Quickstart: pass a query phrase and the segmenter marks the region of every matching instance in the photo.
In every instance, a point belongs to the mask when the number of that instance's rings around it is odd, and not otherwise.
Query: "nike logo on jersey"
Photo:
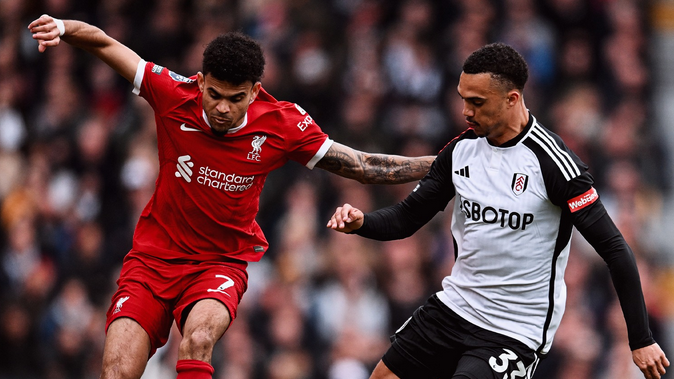
[[[465,167],[460,169],[460,170],[455,171],[454,173],[460,176],[467,177],[465,178],[470,178],[469,167],[470,166],[465,166]]]
[[[184,131],[192,131],[201,132],[202,130],[195,128],[189,127],[188,128],[184,122],[180,127],[181,130]]]

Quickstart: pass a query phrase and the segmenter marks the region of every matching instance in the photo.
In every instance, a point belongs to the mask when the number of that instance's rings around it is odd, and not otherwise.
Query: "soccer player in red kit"
[[[205,48],[202,71],[191,77],[179,75],[162,66],[144,61],[137,54],[96,27],[80,21],[56,19],[44,14],[28,26],[41,52],[63,40],[96,56],[133,84],[135,93],[144,98],[154,109],[157,129],[160,170],[154,193],[141,215],[134,234],[132,250],[125,257],[116,292],[107,315],[106,335],[101,378],[140,378],[151,355],[166,343],[172,322],[176,322],[183,337],[180,343],[177,370],[179,379],[211,378],[214,370],[210,364],[213,348],[235,317],[238,304],[247,287],[247,262],[260,260],[269,245],[255,219],[259,206],[259,197],[268,173],[293,159],[309,168],[317,167],[365,183],[401,183],[422,179],[435,158],[431,156],[414,158],[363,153],[330,140],[306,111],[296,104],[276,100],[263,89],[260,82],[264,69],[264,57],[260,46],[253,40],[239,33],[229,33],[215,39]]]

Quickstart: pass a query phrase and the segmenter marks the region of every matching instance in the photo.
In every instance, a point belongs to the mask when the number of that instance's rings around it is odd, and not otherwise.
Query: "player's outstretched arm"
[[[33,35],[33,39],[38,40],[38,51],[43,52],[49,47],[57,46],[62,40],[73,46],[80,48],[98,57],[130,82],[133,83],[138,64],[141,59],[134,51],[117,41],[95,26],[77,20],[59,20],[47,15],[43,15],[29,24],[28,28]]]
[[[358,229],[363,226],[364,216],[363,212],[347,203],[340,207],[338,207],[326,226],[337,231],[347,233]]]
[[[335,142],[320,161],[315,166],[347,178],[356,180],[365,184],[397,184],[420,180],[429,170],[433,161],[435,160],[435,156],[410,157],[395,155],[365,153]]]
[[[670,363],[657,343],[632,351],[633,360],[643,373],[646,379],[660,379],[666,372],[665,368],[669,367]]]

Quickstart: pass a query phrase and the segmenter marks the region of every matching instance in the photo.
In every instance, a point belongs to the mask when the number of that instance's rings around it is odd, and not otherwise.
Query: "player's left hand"
[[[48,15],[44,14],[29,24],[28,28],[33,35],[32,37],[38,41],[38,50],[43,53],[49,46],[57,46],[60,42],[60,32],[54,19],[54,18]]]
[[[359,229],[363,224],[364,220],[364,216],[363,212],[347,203],[340,207],[338,207],[326,226],[337,231],[347,233]]]
[[[671,364],[657,343],[654,344],[632,351],[633,360],[643,373],[646,379],[660,379],[666,372],[665,368]]]

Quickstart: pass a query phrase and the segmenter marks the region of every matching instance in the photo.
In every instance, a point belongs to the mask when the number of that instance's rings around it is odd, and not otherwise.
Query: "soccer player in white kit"
[[[463,111],[468,129],[444,147],[426,176],[406,199],[396,205],[366,214],[348,204],[338,208],[326,226],[336,230],[379,240],[401,239],[411,235],[454,200],[452,226],[456,258],[451,274],[443,279],[443,290],[433,295],[392,337],[392,345],[375,369],[370,379],[505,378],[531,378],[540,358],[548,353],[564,311],[566,296],[564,278],[573,227],[577,228],[608,265],[626,322],[634,361],[647,379],[659,379],[670,363],[651,335],[638,272],[633,253],[602,205],[586,165],[553,133],[541,125],[524,105],[523,89],[528,77],[527,65],[522,56],[510,46],[496,42],[478,49],[465,60],[457,90],[464,103]]]

